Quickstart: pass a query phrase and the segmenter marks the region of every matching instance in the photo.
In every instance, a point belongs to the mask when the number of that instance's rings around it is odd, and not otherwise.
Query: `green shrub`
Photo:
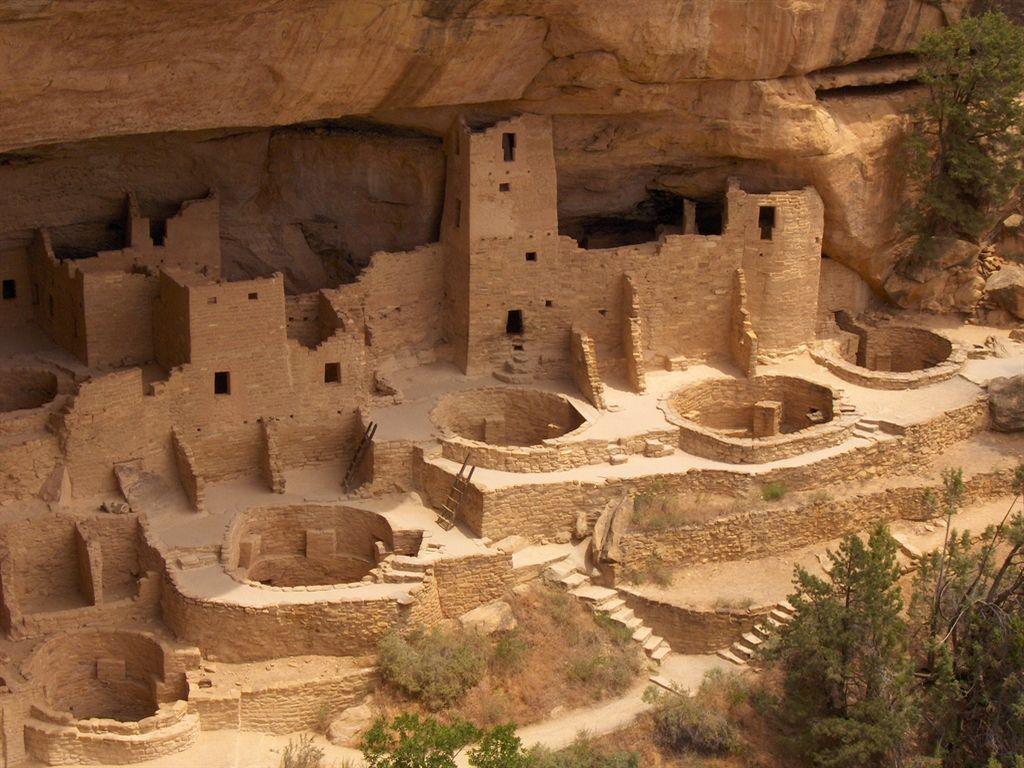
[[[393,633],[385,637],[380,643],[379,664],[382,678],[410,696],[418,699],[431,711],[451,706],[461,700],[465,693],[480,682],[486,669],[488,658],[486,642],[476,634],[433,628],[427,631],[417,630],[406,637]]]
[[[639,660],[634,656],[628,657],[634,661],[625,663],[620,659],[601,654],[594,655],[582,655],[569,661],[567,669],[569,677],[583,683],[595,696],[615,695],[626,690],[639,670]]]
[[[517,630],[499,636],[494,644],[490,662],[491,671],[499,675],[509,674],[520,670],[523,661],[530,649]]]
[[[529,756],[531,768],[640,768],[639,756],[635,753],[619,750],[611,751],[597,746],[584,734],[580,734],[570,746],[562,750],[555,752],[543,747],[534,747]]]
[[[774,481],[765,485],[762,490],[762,499],[765,501],[776,501],[782,499],[786,494],[788,490],[784,483],[778,481]]]
[[[674,695],[662,696],[653,713],[656,739],[661,746],[676,752],[694,751],[706,755],[724,755],[736,752],[740,743],[736,730],[726,713],[710,708],[697,697]]]
[[[297,741],[290,739],[283,752],[280,764],[281,768],[320,768],[324,755],[324,750],[315,745],[311,736],[304,734],[299,736]]]

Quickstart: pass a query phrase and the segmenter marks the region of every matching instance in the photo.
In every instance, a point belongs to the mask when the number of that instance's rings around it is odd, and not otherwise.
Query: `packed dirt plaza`
[[[524,742],[563,746],[581,729],[614,730],[641,711],[644,686],[692,688],[709,668],[748,669],[759,645],[790,618],[793,565],[820,570],[825,550],[840,537],[890,521],[906,566],[942,539],[938,512],[926,499],[947,469],[963,468],[967,499],[957,524],[977,530],[1004,517],[1024,444],[1024,329],[1024,285],[983,294],[984,281],[1004,264],[989,251],[974,257],[938,295],[976,290],[970,311],[939,299],[898,305],[871,269],[826,254],[830,191],[775,175],[723,174],[713,195],[661,195],[657,222],[647,231],[562,223],[557,117],[518,106],[497,118],[457,109],[441,129],[444,185],[436,237],[409,249],[377,248],[354,275],[308,291],[286,267],[243,276],[226,265],[222,192],[170,199],[125,189],[122,218],[109,220],[104,248],[65,225],[59,237],[41,220],[19,244],[0,247],[0,765],[276,766],[289,737],[313,730],[331,759],[358,759],[358,736],[373,718],[379,685],[376,655],[384,637],[437,626],[460,626],[491,635],[516,626],[509,602],[552,587],[629,632],[642,670],[624,695],[553,713],[522,729]],[[818,74],[838,110],[852,110],[857,88],[889,88],[908,64]],[[1007,241],[1019,236],[1020,215],[1005,224]]]

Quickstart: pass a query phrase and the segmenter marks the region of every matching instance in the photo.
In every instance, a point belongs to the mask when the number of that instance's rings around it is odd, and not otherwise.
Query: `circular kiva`
[[[925,329],[899,326],[877,327],[849,327],[844,339],[825,343],[812,352],[813,357],[840,378],[867,387],[892,390],[916,388],[948,379],[957,374],[966,360],[966,353],[943,336]]]
[[[705,457],[735,463],[761,463],[787,457],[837,444],[846,438],[856,419],[849,414],[842,413],[835,393],[827,386],[796,377],[786,376],[760,376],[747,379],[709,379],[691,385],[668,396],[662,406],[669,420],[680,427],[680,446],[684,451]]]
[[[378,550],[390,552],[394,546],[394,534],[385,517],[371,511],[340,505],[305,504],[277,507],[261,507],[245,510],[236,517],[228,531],[227,549],[229,553],[228,569],[236,579],[276,587],[328,586],[360,581],[376,567]]]
[[[533,389],[514,389],[496,387],[454,392],[441,398],[431,414],[434,424],[445,433],[473,441],[500,446],[532,446],[574,431],[585,423],[585,419],[567,398],[557,394]]]
[[[0,369],[0,412],[10,412],[38,408],[53,400],[58,395],[58,381],[55,374],[47,370],[18,368]]]

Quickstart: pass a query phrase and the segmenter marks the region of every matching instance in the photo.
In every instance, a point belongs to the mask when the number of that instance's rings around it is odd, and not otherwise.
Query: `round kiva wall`
[[[900,373],[924,370],[934,367],[946,361],[953,351],[953,345],[948,339],[925,329],[906,327],[885,327],[881,328],[869,328],[862,332],[856,356],[856,365],[870,370]]]
[[[368,510],[334,505],[298,505],[282,507],[249,509],[239,514],[228,533],[229,568],[237,578],[274,587],[324,586],[361,581],[376,565],[376,544],[380,541],[389,552],[394,545],[392,529],[384,517]]]
[[[58,393],[58,381],[55,374],[45,370],[15,368],[13,369],[0,369],[0,412],[10,412],[38,408],[53,400]]]
[[[431,415],[433,423],[445,433],[470,440],[495,445],[530,446],[570,433],[585,423],[585,419],[566,398],[554,393],[530,389],[487,388],[451,393],[441,398]]]
[[[670,405],[682,418],[709,429],[734,437],[768,437],[780,434],[789,434],[830,421],[833,417],[833,393],[828,387],[795,377],[781,376],[762,376],[749,379],[715,379],[704,381],[681,390],[670,397]]]
[[[153,682],[162,680],[164,675],[164,653],[159,643],[147,636],[130,632],[87,631],[56,636],[42,645],[25,665],[26,677],[42,684],[46,703],[54,710],[68,712],[78,720],[101,718],[122,721],[137,721],[153,715],[159,707]]]

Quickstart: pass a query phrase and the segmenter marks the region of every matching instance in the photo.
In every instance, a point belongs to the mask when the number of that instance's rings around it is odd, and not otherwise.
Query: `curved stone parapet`
[[[844,345],[836,340],[825,340],[811,350],[813,359],[844,380],[868,388],[890,390],[916,389],[949,379],[958,374],[967,360],[967,351],[939,334],[920,328],[893,326],[893,327],[861,329],[861,339],[856,350],[844,354]]]
[[[848,439],[859,417],[827,386],[792,376],[761,376],[748,379],[707,379],[670,394],[662,399],[660,406],[669,421],[679,427],[679,446],[685,451],[701,457],[732,463],[752,464],[769,462],[837,445]]]

